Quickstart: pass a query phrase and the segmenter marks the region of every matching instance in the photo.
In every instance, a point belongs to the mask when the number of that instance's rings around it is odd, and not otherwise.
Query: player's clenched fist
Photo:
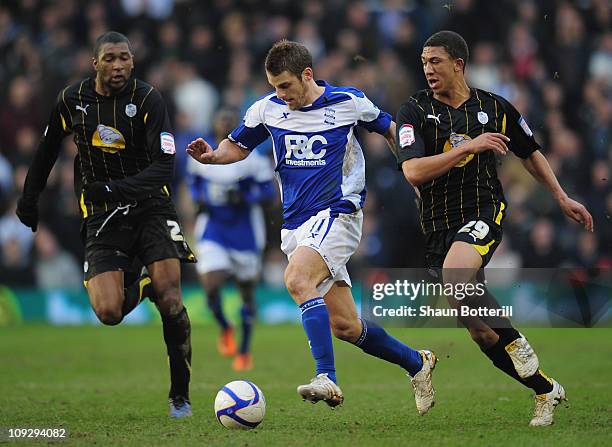
[[[212,148],[205,140],[201,138],[197,138],[188,145],[186,150],[189,155],[197,161],[201,163],[206,164],[214,163],[214,153]]]
[[[487,132],[480,135],[467,143],[465,144],[470,148],[470,152],[474,154],[486,151],[491,150],[501,155],[506,155],[508,148],[506,143],[510,141],[510,138],[503,134],[499,133],[491,133]]]

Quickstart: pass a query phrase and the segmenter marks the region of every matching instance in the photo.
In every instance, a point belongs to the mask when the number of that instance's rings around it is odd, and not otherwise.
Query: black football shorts
[[[460,226],[447,230],[435,231],[425,235],[426,243],[426,262],[428,268],[438,269],[443,267],[444,260],[453,242],[458,241],[462,241],[471,245],[480,255],[482,259],[482,267],[487,265],[496,249],[502,240],[503,231],[501,225],[489,219],[475,217],[477,218],[467,219]]]
[[[181,230],[173,203],[167,198],[151,198],[140,202],[136,202],[89,217],[83,222],[82,232],[85,248],[84,279],[87,281],[98,274],[109,271],[120,271],[129,272],[133,271],[136,259],[143,265],[147,266],[156,261],[173,258],[186,262],[196,262],[196,258],[187,243]]]

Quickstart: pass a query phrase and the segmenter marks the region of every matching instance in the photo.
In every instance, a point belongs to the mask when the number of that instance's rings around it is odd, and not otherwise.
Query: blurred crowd
[[[252,101],[271,90],[266,81],[262,62],[271,44],[284,37],[304,43],[314,56],[316,77],[332,83],[356,86],[393,116],[413,92],[426,87],[419,58],[424,40],[435,31],[448,28],[463,34],[472,52],[467,71],[470,85],[498,93],[510,100],[527,119],[565,191],[588,206],[595,219],[595,233],[588,233],[566,219],[548,193],[537,185],[512,154],[500,161],[499,172],[509,204],[503,241],[491,265],[498,267],[610,266],[612,262],[612,190],[609,183],[612,163],[612,10],[609,0],[556,1],[552,0],[310,0],[303,2],[287,0],[125,0],[79,1],[3,0],[0,13],[0,283],[53,287],[80,283],[82,252],[79,233],[80,219],[73,189],[73,163],[76,147],[68,137],[41,199],[41,224],[36,235],[18,221],[14,213],[26,173],[58,92],[66,85],[92,75],[92,49],[95,38],[106,30],[117,30],[129,36],[135,52],[135,75],[159,88],[168,103],[178,148],[174,195],[187,236],[191,234],[196,209],[186,189],[184,145],[196,136],[210,134],[215,111],[226,105],[244,112]],[[423,265],[423,241],[412,188],[404,180],[382,137],[365,133],[361,135],[366,154],[368,194],[362,243],[352,266],[414,267]],[[280,208],[278,202],[268,207],[268,237],[263,280],[272,283],[281,283],[285,260],[279,249]],[[186,277],[192,278],[193,272],[186,268]]]

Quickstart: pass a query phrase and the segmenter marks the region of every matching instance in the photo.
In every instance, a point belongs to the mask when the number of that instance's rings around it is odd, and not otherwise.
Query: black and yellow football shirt
[[[405,161],[413,158],[437,155],[451,150],[485,132],[502,133],[509,137],[508,148],[519,157],[525,158],[540,148],[523,117],[506,99],[492,93],[472,88],[470,97],[458,107],[454,108],[435,99],[431,90],[427,89],[418,92],[402,105],[397,115],[398,162],[400,166]],[[468,155],[446,173],[418,186],[421,197],[421,224],[425,233],[455,228],[470,218],[487,218],[500,223],[506,204],[502,187],[497,175],[496,158],[493,150]]]
[[[123,89],[116,94],[109,96],[100,95],[95,90],[95,79],[88,78],[63,89],[59,94],[24,186],[24,197],[37,198],[45,185],[50,171],[58,156],[62,139],[71,133],[78,148],[78,154],[75,160],[75,189],[79,198],[81,213],[85,217],[111,209],[117,204],[85,202],[82,190],[94,182],[112,182],[122,195],[130,200],[139,200],[149,197],[168,197],[170,183],[173,175],[175,150],[174,139],[166,105],[160,93],[150,85],[135,78],[130,78]]]

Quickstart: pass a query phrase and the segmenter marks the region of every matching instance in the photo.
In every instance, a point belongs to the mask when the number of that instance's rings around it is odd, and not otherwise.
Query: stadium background
[[[167,372],[159,325],[105,327],[80,324],[96,322],[81,284],[82,250],[78,236],[80,221],[72,186],[74,143],[68,138],[41,200],[41,224],[36,235],[18,221],[14,212],[28,167],[58,91],[68,83],[92,75],[91,60],[94,37],[111,28],[127,34],[135,49],[136,75],[160,89],[170,108],[179,149],[197,135],[209,135],[213,113],[224,104],[241,109],[270,89],[263,74],[263,59],[271,43],[285,37],[304,42],[315,56],[315,77],[362,88],[381,107],[393,114],[412,92],[425,86],[419,58],[423,41],[436,30],[453,29],[464,35],[472,51],[467,73],[471,84],[501,94],[515,104],[529,122],[566,191],[587,205],[595,220],[595,233],[587,233],[565,219],[547,193],[535,183],[512,154],[504,158],[499,170],[509,204],[504,240],[492,262],[496,267],[611,267],[612,193],[609,182],[612,157],[612,49],[611,8],[608,0],[555,1],[551,0],[368,0],[364,1],[216,0],[212,1],[134,0],[80,1],[3,0],[0,5],[0,391],[0,426],[66,426],[73,444],[162,445],[369,445],[606,445],[609,441],[611,399],[609,373],[612,363],[609,329],[531,329],[526,333],[544,360],[546,369],[565,384],[572,400],[571,410],[559,409],[554,429],[536,432],[526,427],[533,403],[530,393],[494,370],[459,329],[390,329],[397,336],[414,346],[434,349],[442,360],[435,376],[438,404],[427,418],[417,418],[406,378],[392,367],[365,357],[350,345],[334,343],[346,399],[345,407],[331,415],[326,407],[298,403],[293,390],[312,366],[298,325],[258,325],[253,339],[256,368],[248,377],[265,390],[269,413],[260,431],[242,434],[223,432],[209,409],[219,386],[235,377],[229,362],[214,355],[217,330],[210,322],[192,267],[184,268],[184,295],[195,325],[192,395],[196,417],[178,424],[164,418]],[[350,267],[354,273],[363,267],[420,267],[424,249],[412,190],[404,181],[382,139],[363,133],[367,164],[368,194],[362,244]],[[281,282],[286,259],[279,250],[279,201],[266,209],[269,229],[263,276],[257,292],[261,320],[271,322],[300,318]],[[186,234],[191,239],[195,209],[185,186],[184,152],[178,151],[174,194]],[[155,320],[155,309],[148,301],[127,318],[132,323]],[[226,304],[233,318],[240,307],[236,290],[228,288]],[[62,325],[15,324],[22,320]]]

